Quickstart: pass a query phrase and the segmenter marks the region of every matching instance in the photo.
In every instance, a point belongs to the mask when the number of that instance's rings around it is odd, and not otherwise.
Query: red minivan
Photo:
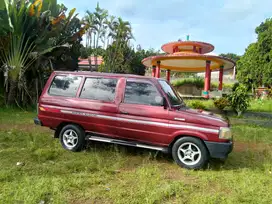
[[[97,141],[132,146],[166,152],[171,152],[173,157],[177,164],[183,167],[191,169],[198,169],[204,167],[211,158],[215,158],[226,159],[228,155],[232,150],[233,146],[231,130],[227,121],[222,118],[213,115],[206,112],[202,112],[188,108],[181,98],[169,83],[163,79],[133,75],[86,72],[73,72],[55,71],[50,76],[40,97],[38,107],[38,117],[34,119],[35,124],[45,126],[55,130],[55,137],[60,139],[61,144],[65,149],[73,151],[79,151],[85,146],[86,140]]]

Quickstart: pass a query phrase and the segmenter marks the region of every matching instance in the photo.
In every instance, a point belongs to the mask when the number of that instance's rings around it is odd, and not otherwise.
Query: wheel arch
[[[191,137],[199,139],[202,143],[209,153],[210,154],[209,150],[204,142],[204,140],[208,140],[207,136],[202,133],[198,133],[187,131],[189,132],[185,131],[187,132],[180,132],[180,133],[175,135],[172,140],[169,146],[169,151],[171,151],[173,146],[177,140],[181,139],[179,138],[187,137]]]
[[[84,130],[83,126],[77,123],[67,121],[63,121],[65,122],[62,122],[58,125],[56,129],[55,128],[54,138],[59,138],[59,135],[63,127],[65,127],[67,125],[74,125],[78,126]]]

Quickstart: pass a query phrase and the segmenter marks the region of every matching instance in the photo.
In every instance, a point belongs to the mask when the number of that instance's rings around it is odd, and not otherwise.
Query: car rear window
[[[115,95],[115,91],[117,83],[117,79],[109,78],[86,78],[80,97],[80,98],[84,98],[94,100],[110,101],[114,101]]]
[[[58,96],[75,97],[82,79],[82,77],[78,76],[73,76],[69,75],[69,76],[58,75],[57,77],[56,75],[50,87],[49,92],[50,95]]]

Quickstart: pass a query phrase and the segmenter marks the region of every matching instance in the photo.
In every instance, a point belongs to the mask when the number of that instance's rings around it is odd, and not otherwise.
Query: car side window
[[[53,80],[53,81],[49,89],[49,92],[47,92],[51,95],[58,96],[72,97],[75,97],[82,79],[82,77],[80,76],[72,76],[68,75],[68,76],[61,75],[57,75]]]
[[[118,79],[108,78],[86,78],[86,79],[81,92],[80,97],[81,98],[89,99],[94,100],[110,101],[114,101],[115,96],[115,92]]]
[[[161,95],[155,86],[149,83],[141,82],[137,82],[127,81],[126,84],[124,100],[124,103],[135,104],[140,104],[156,106],[162,106]]]

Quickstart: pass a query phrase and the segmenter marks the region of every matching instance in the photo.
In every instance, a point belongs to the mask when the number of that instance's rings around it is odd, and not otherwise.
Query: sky
[[[153,48],[159,50],[164,43],[175,41],[179,39],[186,40],[186,35],[190,35],[190,40],[207,42],[212,44],[216,47],[213,53],[219,54],[222,53],[234,53],[242,55],[249,44],[256,41],[255,28],[267,18],[272,18],[272,0],[163,0],[99,0],[100,7],[108,10],[109,14],[119,17],[131,23],[135,41],[132,42],[135,46],[139,44],[145,49]],[[79,16],[83,17],[86,10],[94,11],[98,1],[88,0],[59,0],[58,3],[64,3],[69,9],[76,8]]]

